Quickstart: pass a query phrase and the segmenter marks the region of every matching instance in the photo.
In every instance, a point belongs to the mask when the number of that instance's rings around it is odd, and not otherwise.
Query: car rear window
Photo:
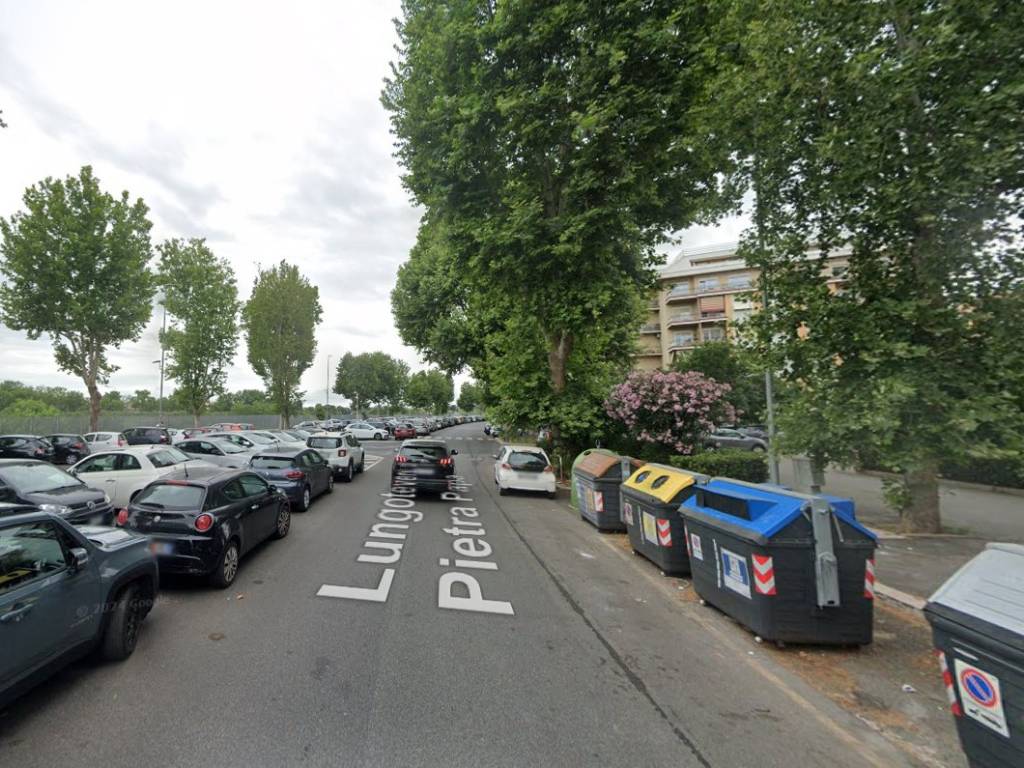
[[[151,463],[157,468],[161,468],[175,465],[189,460],[189,457],[179,450],[174,448],[152,452],[148,456]]]
[[[447,449],[443,446],[422,446],[404,446],[401,451],[401,455],[411,458],[422,458],[439,459],[447,456]]]
[[[310,448],[328,449],[340,447],[341,439],[332,437],[314,437],[309,439],[308,444]]]
[[[523,471],[543,471],[548,464],[544,456],[534,452],[518,451],[513,451],[509,457],[508,462],[513,469]]]
[[[135,503],[144,506],[154,506],[167,509],[197,510],[201,509],[205,492],[203,488],[197,486],[176,484],[156,484],[146,487],[136,498]]]
[[[257,456],[252,459],[250,463],[253,468],[262,469],[280,469],[291,468],[293,465],[291,458],[266,456]]]

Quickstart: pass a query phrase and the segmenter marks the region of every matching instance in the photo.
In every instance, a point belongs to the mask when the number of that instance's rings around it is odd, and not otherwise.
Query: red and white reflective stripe
[[[596,512],[604,512],[603,497],[603,492],[594,492],[594,504]]]
[[[657,519],[657,533],[660,546],[671,547],[672,545],[671,528],[671,521],[667,519]]]
[[[873,600],[875,597],[875,560],[872,558],[866,561],[865,575],[864,596],[866,599]]]
[[[687,552],[688,557],[692,556],[692,552],[691,547],[690,538],[688,530],[688,526],[684,521],[684,539],[686,544]]]
[[[753,554],[752,556],[755,588],[758,593],[762,595],[773,596],[777,594],[776,590],[772,557],[768,556]]]
[[[949,669],[945,653],[937,648],[935,652],[939,660],[943,681],[952,713],[959,718],[963,714],[954,689],[954,683],[952,674]]]

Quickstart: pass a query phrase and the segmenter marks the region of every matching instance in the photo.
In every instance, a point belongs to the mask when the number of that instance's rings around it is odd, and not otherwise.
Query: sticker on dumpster
[[[582,482],[577,482],[577,497],[581,507],[586,508],[586,490]]]
[[[691,556],[696,559],[703,561],[702,544],[700,536],[695,533],[690,533],[691,551]]]
[[[597,491],[593,493],[594,503],[594,508],[596,512],[604,512],[603,492]]]
[[[1002,701],[1000,684],[997,677],[958,659],[953,660],[964,714],[1004,737],[1009,738],[1009,731]]]
[[[656,545],[658,542],[656,528],[656,518],[652,515],[646,512],[642,512],[642,521],[644,538],[649,542]]]
[[[671,530],[671,521],[666,519],[657,519],[658,541],[661,546],[670,547],[672,546]]]
[[[751,598],[749,571],[745,557],[725,549],[721,548],[722,578],[725,587],[749,599]]]
[[[630,502],[625,502],[623,508],[624,518],[625,522],[629,525],[634,525],[633,507]]]
[[[773,563],[773,558],[769,556],[754,554],[752,556],[755,586],[756,591],[760,594],[768,596],[772,596],[776,595],[776,590]]]

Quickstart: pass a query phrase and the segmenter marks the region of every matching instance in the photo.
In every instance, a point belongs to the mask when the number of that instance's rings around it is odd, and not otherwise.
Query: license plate
[[[150,544],[150,549],[153,554],[160,555],[168,555],[173,553],[173,544],[169,542],[151,541]]]
[[[436,474],[436,470],[429,468],[417,468],[414,473],[418,476],[433,476]]]
[[[104,515],[96,515],[91,517],[89,521],[89,525],[102,525],[104,521]]]

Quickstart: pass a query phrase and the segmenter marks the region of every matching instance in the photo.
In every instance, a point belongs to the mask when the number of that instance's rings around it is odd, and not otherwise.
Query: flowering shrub
[[[677,454],[690,455],[699,449],[701,437],[713,431],[717,424],[733,422],[735,415],[734,408],[723,399],[730,390],[729,384],[722,384],[695,371],[681,372],[632,372],[625,382],[615,387],[605,402],[605,409],[610,418],[621,424],[632,438],[640,442],[660,445]]]

